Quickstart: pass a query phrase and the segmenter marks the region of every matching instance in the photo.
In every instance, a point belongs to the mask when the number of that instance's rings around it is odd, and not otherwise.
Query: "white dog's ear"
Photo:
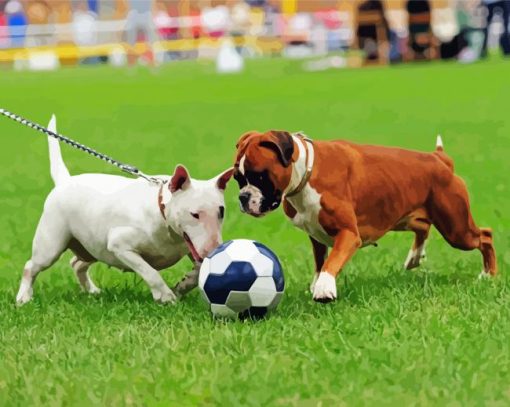
[[[234,172],[234,168],[232,167],[225,171],[217,177],[216,185],[222,191],[226,189],[226,186],[228,182],[231,178]]]
[[[179,190],[183,190],[187,189],[190,185],[190,177],[188,172],[186,168],[181,165],[177,165],[177,166],[171,179],[168,187],[172,193],[173,193]]]

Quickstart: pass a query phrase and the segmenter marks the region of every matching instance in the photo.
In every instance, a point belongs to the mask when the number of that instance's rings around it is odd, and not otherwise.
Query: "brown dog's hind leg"
[[[413,269],[419,266],[421,261],[425,256],[425,244],[429,234],[431,223],[426,212],[422,207],[420,209],[411,214],[406,226],[406,230],[412,230],[415,234],[415,238],[412,246],[404,263],[404,267],[407,271]]]
[[[421,260],[425,258],[425,243],[429,233],[430,225],[425,229],[412,229],[415,234],[415,238],[412,246],[405,261],[404,266],[405,270],[410,270],[416,268],[420,265]]]
[[[497,274],[497,266],[491,230],[487,228],[478,228],[475,224],[471,214],[467,190],[463,181],[458,177],[454,175],[448,186],[437,186],[433,188],[430,204],[428,208],[433,224],[452,247],[462,250],[470,250],[477,249],[481,251],[483,258],[484,268],[484,272],[493,276]]]
[[[479,248],[483,256],[484,270],[485,275],[489,275],[494,276],[497,274],[497,264],[495,252],[493,244],[492,230],[489,228],[480,228],[481,235],[480,238],[480,246]]]

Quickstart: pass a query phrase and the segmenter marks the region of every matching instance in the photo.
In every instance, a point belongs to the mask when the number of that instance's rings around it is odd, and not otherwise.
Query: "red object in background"
[[[4,14],[0,13],[0,48],[7,45],[8,39],[8,35],[7,20]]]
[[[167,34],[171,37],[175,37],[178,35],[179,31],[179,11],[177,6],[171,4],[169,5],[167,10],[168,14],[172,20],[171,26],[169,28],[168,26]]]
[[[193,9],[190,14],[191,20],[191,25],[190,29],[192,37],[195,38],[200,38],[202,34],[201,21],[201,11],[198,9]]]
[[[334,9],[329,9],[325,10],[321,10],[313,14],[316,20],[322,22],[326,28],[330,30],[334,30],[340,28],[342,26],[338,10]]]

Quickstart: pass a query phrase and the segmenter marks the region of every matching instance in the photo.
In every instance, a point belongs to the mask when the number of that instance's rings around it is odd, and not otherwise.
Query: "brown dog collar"
[[[165,213],[166,206],[165,205],[163,202],[163,187],[165,186],[164,182],[160,187],[159,189],[158,196],[158,206],[161,214],[165,220],[167,219]]]
[[[312,172],[314,161],[313,140],[301,134],[295,134],[294,136],[300,140],[304,147],[305,151],[305,165],[306,171],[297,187],[285,194],[286,198],[294,196],[301,192],[310,179]]]

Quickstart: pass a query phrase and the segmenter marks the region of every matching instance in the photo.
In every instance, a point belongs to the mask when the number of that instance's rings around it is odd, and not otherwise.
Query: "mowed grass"
[[[91,275],[103,292],[92,298],[80,292],[66,255],[37,279],[34,301],[19,309],[13,303],[24,263],[30,257],[31,241],[46,195],[52,189],[45,137],[0,117],[0,405],[325,405],[508,405],[510,398],[509,188],[508,175],[510,171],[509,62],[495,61],[471,65],[441,64],[310,73],[304,73],[299,62],[263,60],[249,62],[243,75],[217,76],[211,64],[184,63],[167,66],[155,73],[142,69],[131,71],[106,68],[65,69],[57,73],[0,73],[1,106],[44,124],[56,112],[59,131],[150,173],[171,173],[178,162],[186,164],[195,178],[210,178],[231,165],[238,136],[247,130],[277,128],[304,131],[314,139],[338,138],[431,151],[438,131],[443,135],[446,150],[455,160],[456,170],[467,182],[476,223],[493,227],[501,275],[491,281],[479,281],[481,254],[454,250],[434,230],[428,242],[428,261],[417,271],[405,272],[401,268],[413,238],[411,234],[389,234],[375,247],[360,250],[338,278],[339,300],[327,305],[313,303],[307,290],[314,266],[308,239],[278,212],[257,221],[238,212],[236,184],[228,186],[224,238],[254,238],[275,249],[285,269],[286,293],[278,310],[262,322],[228,322],[213,320],[196,290],[174,307],[154,304],[147,286],[135,275],[95,264]],[[73,174],[85,172],[119,173],[113,168],[78,151],[63,146],[64,159]],[[187,259],[162,274],[173,285],[191,266]]]

